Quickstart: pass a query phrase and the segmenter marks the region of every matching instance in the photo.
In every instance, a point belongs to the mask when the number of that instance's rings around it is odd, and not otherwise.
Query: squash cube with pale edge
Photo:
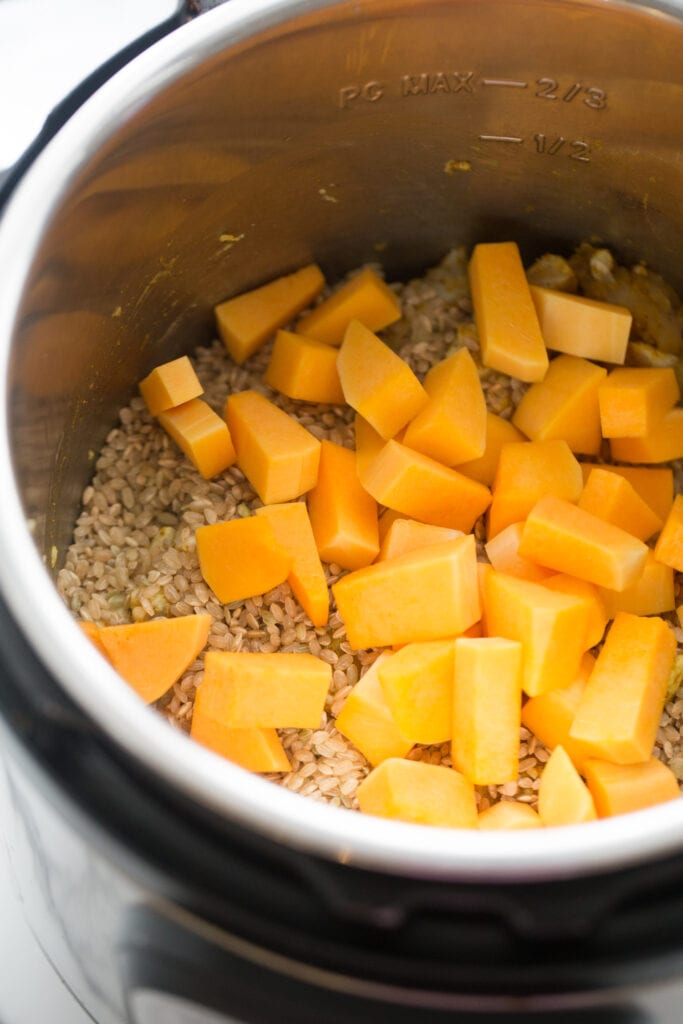
[[[354,421],[355,448],[357,467],[357,473],[360,479],[370,465],[380,452],[386,443],[385,439],[361,416],[357,412]]]
[[[647,760],[652,753],[676,649],[676,641],[673,631],[662,618],[642,617],[620,612],[612,624],[580,701],[570,732],[572,738],[581,741],[593,757],[619,764],[631,764]]]
[[[584,764],[591,752],[581,741],[573,739],[570,735],[570,730],[588,679],[595,664],[595,657],[587,652],[583,657],[577,676],[570,685],[549,690],[527,700],[522,707],[521,716],[521,723],[534,734],[538,740],[551,750],[558,746],[562,746],[579,772],[583,773]]]
[[[680,391],[674,370],[670,367],[622,367],[612,371],[600,387],[598,393],[602,434],[604,438],[646,437],[680,398]]]
[[[617,765],[603,760],[591,759],[586,762],[584,774],[600,818],[628,813],[680,798],[679,782],[670,768],[654,757],[641,763],[629,765]]]
[[[502,447],[505,444],[519,442],[526,440],[524,434],[509,421],[487,410],[485,446],[483,454],[478,458],[458,464],[458,471],[488,486],[493,484]]]
[[[565,441],[561,439],[505,444],[501,449],[493,487],[493,495],[488,514],[488,536],[489,540],[511,524],[523,521],[539,499],[545,495],[552,494],[570,501],[577,501],[583,488],[583,480],[580,465]]]
[[[451,768],[405,759],[389,758],[373,769],[358,787],[359,808],[363,813],[417,824],[457,828],[478,828],[478,820],[474,787],[463,775]]]
[[[150,413],[155,416],[162,412],[196,398],[202,394],[203,388],[188,357],[184,356],[155,367],[139,384],[139,389]]]
[[[320,441],[294,419],[259,393],[249,390],[228,395],[225,407],[225,416],[237,453],[237,463],[264,504],[280,503],[299,497],[311,489],[317,481],[320,455]]]
[[[256,509],[256,515],[265,518],[271,526],[276,541],[292,560],[287,579],[294,595],[315,627],[326,626],[329,615],[329,596],[326,577],[321,563],[306,506],[303,502],[291,502],[266,506]]]
[[[576,295],[532,285],[530,290],[546,345],[549,349],[576,356],[611,363],[623,364],[625,358],[632,320],[632,313],[625,307]]]
[[[546,577],[542,582],[546,588],[568,594],[585,598],[589,601],[588,623],[585,641],[585,651],[601,643],[609,618],[606,608],[602,598],[602,590],[594,584],[566,573],[558,573]]]
[[[657,560],[653,551],[648,549],[647,557],[644,568],[636,581],[620,592],[599,587],[599,595],[608,618],[613,619],[621,611],[641,616],[658,615],[675,610],[675,602],[674,569]]]
[[[683,457],[683,407],[677,406],[668,411],[646,436],[640,437],[611,438],[610,445],[612,458],[619,461],[652,464],[672,461]]]
[[[158,420],[160,424],[206,480],[232,466],[236,459],[236,454],[229,429],[224,420],[206,403],[197,397],[183,404],[159,413]]]
[[[377,561],[394,558],[413,550],[418,550],[432,544],[455,539],[462,535],[462,531],[421,523],[415,520],[403,518],[397,518],[390,525],[381,543]]]
[[[645,541],[662,528],[662,521],[638,494],[632,485],[625,477],[594,467],[588,477],[578,503],[578,507],[590,512],[602,519],[617,526],[641,540]]]
[[[318,728],[331,680],[331,667],[313,654],[282,652],[273,653],[221,652],[210,652],[206,654],[203,680],[198,689],[197,697],[205,714],[223,724],[226,729],[263,728]]]
[[[401,308],[397,296],[374,270],[366,268],[342,285],[313,309],[302,317],[296,326],[296,331],[332,346],[338,346],[342,343],[346,329],[352,320],[357,319],[373,332],[380,330],[401,318]]]
[[[202,576],[222,604],[226,604],[262,594],[285,581],[289,575],[293,560],[291,555],[277,540],[271,524],[263,517],[252,516],[198,527],[195,535],[197,552]]]
[[[655,559],[683,573],[683,495],[677,495],[654,549]]]
[[[471,534],[446,542],[430,546],[350,573],[333,585],[332,590],[351,645],[356,649],[454,637],[461,634],[480,619],[481,611],[479,595],[475,540]]]
[[[523,579],[540,582],[552,575],[552,571],[530,560],[519,555],[519,547],[524,526],[524,522],[516,522],[507,526],[490,539],[485,546],[486,553],[495,570]]]
[[[672,469],[663,467],[619,466],[604,464],[600,464],[598,468],[621,476],[628,480],[640,496],[662,521],[666,520],[672,506],[674,498],[674,482]],[[585,483],[596,464],[592,463],[581,463],[581,468]]]
[[[352,570],[371,564],[379,550],[377,502],[362,488],[357,474],[356,459],[353,451],[323,439],[321,446],[319,470],[317,482],[307,495],[308,511],[318,553],[323,560]]]
[[[479,814],[479,830],[519,830],[542,827],[542,822],[537,812],[528,804],[510,800],[503,800],[487,808]]]
[[[291,274],[281,277],[253,290],[243,293],[217,305],[215,311],[218,332],[232,358],[237,364],[241,364],[262,346],[278,329],[283,327],[308,306],[324,287],[325,282],[321,270],[312,263]]]
[[[595,805],[591,794],[568,755],[562,746],[556,746],[541,775],[538,800],[538,812],[544,826],[549,827],[576,824],[595,820],[597,816]]]
[[[243,768],[252,772],[288,772],[292,769],[289,760],[275,729],[228,729],[221,723],[203,712],[200,686],[195,702],[190,734],[193,739],[209,749]]]
[[[401,733],[411,738],[414,743],[443,743],[451,738],[453,707],[454,640],[408,643],[378,667],[378,675],[387,704]]]
[[[338,373],[336,351],[322,342],[285,330],[279,330],[276,335],[270,360],[264,375],[264,381],[272,388],[293,399],[318,403],[343,404],[345,400]]]
[[[428,395],[407,363],[358,320],[352,320],[347,329],[337,357],[337,369],[346,402],[358,413],[386,440],[392,438],[428,402]]]
[[[379,667],[394,656],[384,651],[354,686],[337,716],[335,724],[337,730],[356,746],[372,765],[376,765],[390,757],[405,758],[415,742],[401,733],[387,703],[378,675]]]

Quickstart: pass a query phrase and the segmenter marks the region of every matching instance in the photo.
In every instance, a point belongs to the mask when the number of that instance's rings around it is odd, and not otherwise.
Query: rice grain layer
[[[58,576],[58,589],[76,618],[103,626],[206,611],[213,618],[206,651],[309,651],[332,665],[332,685],[318,730],[281,730],[280,734],[291,763],[290,773],[265,776],[292,791],[339,806],[357,810],[356,789],[371,768],[363,755],[334,728],[335,718],[349,693],[379,652],[351,650],[339,615],[333,610],[326,628],[314,628],[284,583],[263,596],[227,605],[220,604],[201,577],[193,535],[198,526],[250,514],[261,504],[237,466],[210,480],[204,480],[148,412],[142,399],[136,396],[120,412],[118,425],[111,431],[96,461],[93,479],[85,490],[71,545]],[[435,362],[465,345],[477,362],[489,410],[510,417],[526,386],[481,366],[476,331],[472,322],[465,249],[455,249],[421,279],[393,287],[402,304],[403,318],[381,335],[408,362],[421,379]],[[250,359],[244,368],[233,364],[219,341],[196,351],[192,359],[209,404],[221,413],[227,393],[252,388],[263,393],[318,437],[353,447],[352,409],[292,401],[264,385],[262,377],[270,356],[270,344]],[[524,727],[520,731],[519,781],[477,789],[480,811],[503,798],[515,798],[535,806],[542,768],[550,752]],[[683,782],[683,698],[673,697],[662,716],[655,752]],[[196,689],[202,678],[202,655],[157,706],[173,726],[189,732]],[[437,747],[415,747],[408,757],[450,766],[449,743]],[[482,520],[475,526],[480,558],[484,560]],[[329,584],[342,573],[336,565],[325,565]],[[680,650],[683,633],[672,615]],[[678,465],[676,491],[680,491],[681,469]],[[680,578],[677,574],[676,591],[680,603]]]

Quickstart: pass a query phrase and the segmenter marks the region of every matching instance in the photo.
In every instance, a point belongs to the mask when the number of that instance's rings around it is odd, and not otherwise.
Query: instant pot
[[[496,835],[426,828],[366,817],[307,800],[242,771],[176,732],[135,696],[83,637],[53,586],[95,453],[139,379],[152,367],[211,338],[213,304],[315,259],[331,280],[380,254],[388,279],[405,278],[434,263],[454,244],[515,238],[527,258],[598,237],[625,261],[642,259],[683,292],[683,4],[590,0],[232,0],[173,32],[129,63],[82,105],[21,175],[0,221],[0,360],[3,379],[0,442],[0,746],[7,795],[1,823],[23,912],[54,970],[97,1024],[224,1024],[483,1021],[677,1021],[683,1001],[683,802],[582,826]]]

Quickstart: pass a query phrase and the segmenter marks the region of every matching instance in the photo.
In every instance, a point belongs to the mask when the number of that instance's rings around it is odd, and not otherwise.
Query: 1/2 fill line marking
[[[524,140],[520,137],[507,136],[499,135],[491,135],[483,134],[478,137],[483,141],[494,141],[520,144]]]

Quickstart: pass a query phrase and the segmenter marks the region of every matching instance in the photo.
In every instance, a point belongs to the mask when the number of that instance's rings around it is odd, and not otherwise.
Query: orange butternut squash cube
[[[585,649],[588,650],[601,642],[610,617],[607,612],[602,596],[603,591],[592,583],[565,573],[559,573],[548,576],[542,581],[545,586],[553,590],[584,597],[588,600],[590,605],[588,619],[588,626],[585,641]]]
[[[592,821],[598,817],[591,794],[568,755],[562,746],[556,746],[543,771],[539,788],[538,809],[539,815],[544,826],[549,827],[575,824]]]
[[[522,397],[512,417],[513,424],[532,440],[538,441],[559,438],[564,439],[574,453],[595,455],[599,453],[602,441],[598,397],[598,391],[607,374],[605,368],[578,357],[569,355],[561,355],[551,361],[546,375],[542,382],[532,385]]]
[[[502,800],[479,813],[479,829],[484,830],[516,830],[543,827],[539,814],[528,804],[510,800]]]
[[[506,444],[501,448],[488,517],[488,536],[490,540],[510,524],[523,521],[540,498],[550,493],[570,501],[577,501],[584,485],[580,465],[564,440],[557,440]]]
[[[547,569],[530,560],[519,555],[519,548],[524,522],[519,522],[508,525],[488,541],[485,548],[488,557],[495,570],[524,579],[540,582],[552,575],[552,570]]]
[[[588,679],[595,664],[595,657],[587,652],[582,659],[577,676],[569,686],[552,689],[528,699],[522,707],[521,716],[522,724],[532,732],[541,743],[551,750],[558,746],[562,746],[579,772],[583,774],[585,761],[590,755],[590,750],[579,740],[573,739],[570,735],[570,730]]]
[[[458,471],[488,486],[493,485],[501,450],[504,444],[519,442],[526,440],[522,432],[509,421],[487,410],[486,421],[486,433],[484,453],[478,458],[458,464]]]
[[[531,285],[531,292],[545,343],[549,349],[576,356],[611,363],[623,364],[625,357],[632,321],[632,313],[625,307],[611,304],[564,292]]]
[[[454,639],[428,642],[408,643],[379,665],[378,674],[386,702],[400,732],[412,739],[414,743],[443,743],[451,738],[453,711]]]
[[[522,535],[520,554],[548,567],[615,590],[623,590],[637,579],[644,567],[648,549],[644,543],[620,528],[569,502],[548,494],[538,501],[527,517]]]
[[[347,329],[337,357],[338,372],[346,402],[354,409],[386,440],[392,438],[427,403],[427,394],[408,364],[358,320],[352,320]]]
[[[463,347],[453,355],[432,367],[425,377],[424,388],[429,397],[427,403],[408,424],[403,439],[404,444],[448,466],[482,457],[486,441],[486,404],[477,368],[468,350]]]
[[[264,593],[286,580],[292,565],[292,556],[277,540],[271,524],[263,517],[252,516],[198,527],[195,536],[200,569],[203,577],[221,603],[228,604]]]
[[[630,466],[619,466],[607,464],[598,466],[606,472],[617,474],[629,481],[639,495],[662,521],[666,520],[673,503],[674,495],[674,487],[673,472],[670,468]],[[582,462],[581,467],[584,479],[584,485],[596,464]]]
[[[602,588],[598,590],[607,615],[611,620],[620,612],[628,612],[639,616],[656,615],[674,610],[675,604],[674,573],[671,567],[658,561],[653,551],[648,549],[646,561],[642,572],[635,582],[620,592]]]
[[[360,415],[356,414],[354,421],[355,445],[358,477],[361,478],[367,469],[385,445],[385,439]]]
[[[474,786],[458,772],[449,768],[412,760],[389,758],[376,767],[358,787],[358,798],[360,810],[365,813],[417,824],[457,828],[477,828],[478,824]]]
[[[197,397],[183,404],[159,413],[158,420],[160,424],[206,480],[234,464],[236,457],[235,447],[228,427],[223,419],[206,403]]]
[[[419,521],[466,532],[470,530],[491,501],[491,492],[483,485],[391,439],[382,449],[373,461],[361,474],[361,484],[378,502]]]
[[[548,366],[547,351],[517,245],[511,242],[478,244],[474,248],[469,265],[469,280],[483,364],[527,383],[544,379]]]
[[[391,757],[404,758],[413,746],[413,741],[401,734],[388,705],[378,675],[378,668],[393,655],[383,652],[356,684],[344,703],[335,723],[337,730],[354,744],[373,766]]]
[[[589,475],[578,503],[579,507],[617,526],[641,540],[646,540],[661,529],[663,522],[638,494],[632,485],[625,477],[594,467]]]
[[[677,406],[668,411],[646,436],[634,437],[612,438],[610,444],[612,458],[618,461],[652,464],[672,461],[683,457],[683,407]]]
[[[620,764],[631,764],[647,760],[651,755],[664,702],[667,684],[676,649],[675,635],[663,619],[656,617],[642,617],[623,612],[616,615],[587,683],[570,730],[570,736],[583,742],[594,757]]]
[[[291,502],[266,506],[256,509],[256,515],[264,518],[270,523],[276,542],[292,558],[287,580],[295,596],[315,627],[325,626],[329,616],[329,596],[326,577],[321,563],[306,505],[302,502]]]
[[[386,646],[458,636],[480,619],[481,612],[478,585],[475,539],[471,534],[457,539],[410,552],[393,559],[377,563],[348,574],[333,585],[332,590],[351,645],[357,649]]]
[[[361,485],[358,478],[355,453],[324,439],[321,446],[318,480],[307,496],[308,510],[318,552],[324,561],[334,563],[345,569],[356,569],[369,564],[376,558],[379,548],[377,503]]]
[[[195,660],[207,642],[211,620],[209,615],[202,614],[152,620],[141,622],[99,628],[99,640],[109,660],[114,668],[145,702],[153,703],[166,693]]]
[[[454,682],[452,704],[452,742],[451,747],[453,762],[462,773],[476,785],[495,785],[517,780],[521,705],[522,644],[517,641],[495,637],[485,638],[459,638],[455,640]]]
[[[380,545],[383,541],[391,526],[396,520],[406,518],[404,514],[392,509],[386,508],[379,517],[378,522],[378,529],[380,541]]]
[[[621,367],[611,372],[598,391],[602,437],[646,437],[664,416],[680,399],[680,391],[675,373],[672,367]]]
[[[677,495],[654,549],[655,558],[666,565],[670,566],[679,572],[683,572],[683,495]]]
[[[232,358],[237,364],[241,364],[264,344],[278,329],[283,327],[308,306],[324,287],[325,282],[321,270],[312,263],[293,273],[276,279],[260,287],[234,297],[217,305],[214,310],[219,334]]]
[[[210,651],[205,656],[203,680],[198,688],[196,699],[205,714],[231,729],[256,728],[318,728],[331,680],[331,667],[318,658],[309,653],[261,653]]]
[[[390,525],[381,543],[377,561],[394,558],[409,551],[416,550],[432,544],[450,540],[462,535],[462,531],[421,523],[415,520],[401,518],[397,518]]]
[[[375,271],[370,268],[366,268],[346,282],[311,311],[304,315],[296,326],[298,332],[333,346],[340,346],[349,323],[355,319],[360,321],[372,332],[378,331],[400,319],[401,315],[400,303],[396,295]]]
[[[345,400],[338,373],[336,360],[337,352],[322,342],[282,329],[277,332],[270,360],[264,375],[264,382],[277,391],[293,399],[319,403],[343,404]]]
[[[585,778],[600,818],[609,817],[642,809],[680,798],[679,782],[671,769],[653,756],[648,760],[638,764],[618,765],[601,760],[588,760],[585,765]]]
[[[225,407],[225,415],[237,453],[237,463],[264,504],[273,504],[297,498],[311,489],[317,481],[320,455],[320,442],[300,424],[259,393],[249,390],[229,395]]]
[[[77,622],[82,631],[105,659],[109,660],[106,649],[100,638],[100,628],[93,622],[85,620]]]
[[[228,729],[223,724],[204,713],[198,691],[194,709],[190,734],[193,739],[230,761],[249,771],[260,773],[269,772],[288,772],[292,769],[289,760],[275,729]]]
[[[204,392],[188,356],[183,356],[154,368],[139,384],[139,389],[149,411],[153,416],[198,397]]]

